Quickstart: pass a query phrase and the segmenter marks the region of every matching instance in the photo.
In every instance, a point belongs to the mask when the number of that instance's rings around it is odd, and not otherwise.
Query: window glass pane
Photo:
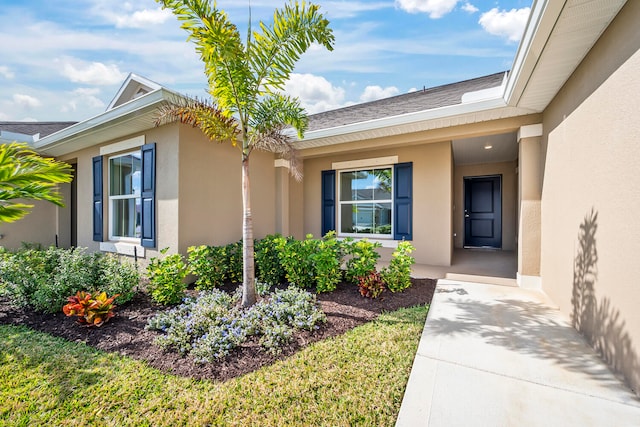
[[[391,200],[391,168],[380,169],[344,172],[340,173],[340,201],[346,201],[375,200]]]
[[[391,234],[391,203],[343,203],[340,208],[341,222],[341,233],[368,234]]]
[[[123,195],[140,195],[141,157],[141,153],[134,153],[110,159],[110,195],[114,196]]]
[[[126,199],[120,199],[112,200],[112,235],[118,237],[132,237],[139,238],[141,234],[140,229],[141,198],[128,198]]]

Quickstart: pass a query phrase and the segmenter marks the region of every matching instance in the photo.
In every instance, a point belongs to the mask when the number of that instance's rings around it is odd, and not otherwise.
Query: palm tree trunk
[[[243,286],[242,307],[248,307],[252,305],[256,302],[254,258],[254,251],[253,228],[252,215],[250,201],[249,157],[250,156],[243,156],[242,165],[242,183],[243,205]]]

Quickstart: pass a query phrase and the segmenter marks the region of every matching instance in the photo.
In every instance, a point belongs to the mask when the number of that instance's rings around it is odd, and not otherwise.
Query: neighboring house
[[[340,236],[371,237],[392,248],[400,239],[412,240],[418,264],[451,265],[453,248],[484,247],[517,252],[519,286],[544,289],[616,371],[622,372],[635,391],[640,390],[640,287],[636,283],[640,273],[640,222],[635,218],[640,210],[640,120],[636,117],[640,109],[640,2],[619,0],[536,1],[511,71],[313,115],[304,140],[297,143],[304,161],[304,181],[299,183],[287,177],[287,163],[261,152],[252,161],[255,237],[277,232],[302,238],[307,232],[318,236],[334,228]],[[105,113],[34,141],[34,146],[42,153],[75,164],[77,179],[66,189],[69,203],[65,210],[47,204],[14,226],[0,226],[7,247],[25,240],[18,228],[38,229],[47,245],[57,235],[63,245],[87,246],[93,250],[115,251],[149,258],[165,247],[184,252],[189,244],[224,244],[241,237],[240,154],[229,144],[208,143],[197,130],[177,124],[155,128],[152,120],[158,104],[177,95],[147,80],[131,74]],[[44,225],[31,220],[44,212],[52,219]]]

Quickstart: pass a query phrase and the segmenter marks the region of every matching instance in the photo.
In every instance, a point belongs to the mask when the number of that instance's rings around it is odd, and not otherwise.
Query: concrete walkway
[[[640,426],[640,401],[608,368],[542,292],[510,286],[473,283],[444,279],[438,283],[413,366],[396,426],[448,426]]]

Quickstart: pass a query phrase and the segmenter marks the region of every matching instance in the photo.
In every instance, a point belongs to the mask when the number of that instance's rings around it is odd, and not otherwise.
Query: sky
[[[200,97],[207,96],[207,82],[202,62],[174,16],[153,0],[0,0],[0,121],[82,121],[104,112],[129,73],[135,73],[183,94]],[[314,45],[302,56],[286,86],[286,93],[299,97],[306,111],[310,114],[508,70],[512,65],[520,39],[528,18],[532,0],[316,0],[335,34],[334,52]],[[270,23],[275,8],[283,7],[285,0],[217,0],[218,7],[225,10],[244,36],[249,18],[249,2],[254,31],[259,20]]]

